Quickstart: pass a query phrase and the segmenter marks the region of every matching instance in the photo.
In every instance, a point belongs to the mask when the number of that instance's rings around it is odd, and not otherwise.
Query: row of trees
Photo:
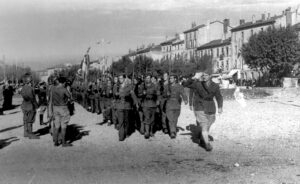
[[[155,75],[161,75],[165,72],[174,73],[179,76],[189,76],[194,74],[197,70],[212,67],[212,58],[209,56],[205,56],[201,58],[195,58],[188,62],[186,62],[183,60],[178,60],[174,61],[170,60],[166,60],[159,62],[160,61],[155,61],[151,58],[144,56],[138,56],[132,61],[127,57],[123,57],[118,61],[113,63],[109,71],[113,74],[120,73],[124,73],[128,75],[143,75],[146,73],[151,73]]]
[[[22,67],[15,65],[2,65],[0,68],[0,81],[6,80],[10,80],[14,83],[22,82],[23,78],[26,73],[30,73],[33,77],[34,82],[36,82],[36,83],[40,81],[39,75],[33,71],[32,71],[30,67]]]
[[[283,28],[279,28],[269,27],[266,31],[262,31],[257,34],[251,36],[248,43],[243,45],[241,52],[246,64],[251,68],[262,72],[266,76],[274,78],[279,79],[283,77],[288,77],[292,76],[292,72],[295,65],[300,62],[300,43],[299,38],[300,34],[295,28],[291,27]]]

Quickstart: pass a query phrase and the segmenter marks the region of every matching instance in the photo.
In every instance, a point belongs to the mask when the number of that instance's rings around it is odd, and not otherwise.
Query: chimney
[[[196,26],[196,22],[192,22],[191,28],[197,27]]]
[[[228,19],[224,19],[223,22],[223,31],[225,35],[228,31],[228,26],[230,26],[230,20]]]
[[[262,20],[265,21],[266,19],[266,15],[264,14],[262,14]]]
[[[255,15],[252,15],[252,23],[254,24],[256,21],[256,19]]]
[[[291,7],[290,7],[286,9],[286,24],[287,26],[291,26],[292,24],[292,16]]]
[[[240,19],[240,25],[241,25],[245,23],[245,19]]]

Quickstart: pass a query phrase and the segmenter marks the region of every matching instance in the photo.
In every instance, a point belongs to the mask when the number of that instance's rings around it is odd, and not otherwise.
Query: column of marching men
[[[166,134],[169,134],[172,139],[176,138],[177,130],[177,123],[180,112],[182,98],[187,105],[187,97],[182,87],[178,82],[177,76],[173,74],[164,73],[163,80],[149,73],[143,76],[133,77],[129,77],[123,74],[120,74],[116,76],[106,75],[95,82],[91,82],[88,86],[84,86],[84,82],[74,82],[72,88],[72,94],[76,101],[91,113],[103,114],[103,121],[101,124],[113,125],[119,132],[119,140],[122,141],[127,137],[135,130],[137,130],[147,139],[153,136],[156,131],[161,130]]]
[[[218,113],[222,113],[223,99],[218,85],[211,80],[211,71],[207,70],[198,73],[192,78],[179,81],[175,74],[164,73],[162,78],[153,75],[149,73],[143,76],[133,77],[129,77],[123,74],[114,75],[106,74],[96,81],[88,84],[78,81],[72,83],[62,76],[52,77],[48,78],[48,84],[41,82],[35,89],[32,80],[32,76],[28,75],[24,77],[25,84],[21,91],[23,102],[21,106],[23,114],[24,130],[24,137],[31,139],[38,139],[39,137],[35,135],[32,129],[38,108],[40,124],[49,126],[52,137],[55,146],[73,146],[66,141],[67,126],[71,117],[74,113],[74,100],[84,107],[88,111],[92,113],[102,114],[103,118],[102,124],[113,125],[118,132],[119,137],[119,141],[123,141],[131,135],[136,129],[147,139],[153,136],[156,132],[160,130],[169,135],[171,139],[175,139],[177,135],[177,124],[181,109],[182,100],[187,105],[188,99],[183,87],[190,88],[189,99],[189,104],[195,115],[197,124],[201,133],[199,136],[200,140],[199,144],[203,146],[208,151],[212,150],[211,142],[213,139],[209,134],[210,127],[216,120],[215,114],[218,109]],[[43,121],[45,112],[47,112],[47,121]],[[215,104],[214,99],[216,100],[217,108]],[[36,101],[36,94],[38,98]]]

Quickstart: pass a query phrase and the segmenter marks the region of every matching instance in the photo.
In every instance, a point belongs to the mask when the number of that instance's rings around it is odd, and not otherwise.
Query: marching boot
[[[143,136],[145,133],[145,126],[144,122],[141,122],[140,132]]]
[[[26,123],[24,123],[24,137],[29,137],[28,134],[28,127]]]
[[[152,125],[154,124],[150,125],[150,131],[149,129],[150,133],[150,136],[153,137],[154,135],[154,125]]]
[[[148,139],[150,136],[150,125],[145,125],[145,136],[144,134],[145,139]]]
[[[32,126],[33,124],[32,123],[28,123],[27,125],[28,131],[28,135],[29,139],[40,139],[40,137],[34,134],[33,134],[32,130]]]
[[[52,134],[53,138],[54,146],[59,146],[58,137],[59,133],[59,129],[55,128],[53,128],[53,130]]]
[[[67,143],[66,138],[66,128],[62,128],[61,131],[62,143],[62,147],[69,147],[73,145],[69,143]]]
[[[44,124],[43,119],[43,114],[40,114],[39,118],[40,122],[40,125],[43,125]]]

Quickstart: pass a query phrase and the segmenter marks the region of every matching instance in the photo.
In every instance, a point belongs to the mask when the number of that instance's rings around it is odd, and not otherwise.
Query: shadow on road
[[[7,128],[0,130],[0,134],[1,133],[12,130],[18,128],[22,127],[24,125],[17,125],[19,126],[15,126]]]
[[[83,130],[83,126],[75,125],[77,124],[71,124],[73,125],[68,125],[67,130],[66,136],[66,140],[70,142],[71,143],[81,139],[84,136],[90,135],[89,134],[90,131],[85,131]]]
[[[190,135],[191,137],[192,142],[196,144],[205,149],[205,144],[202,137],[201,132],[201,130],[197,125],[191,124],[186,127],[186,130],[190,131],[190,133],[183,133],[179,135]],[[210,139],[214,139],[211,137],[210,135]]]
[[[41,128],[33,133],[36,135],[41,136],[48,134],[50,131],[50,126],[46,126],[46,127]]]
[[[12,137],[5,139],[1,139],[0,142],[0,149],[4,149],[2,148],[6,147],[11,144],[11,143],[20,140],[16,137]]]

